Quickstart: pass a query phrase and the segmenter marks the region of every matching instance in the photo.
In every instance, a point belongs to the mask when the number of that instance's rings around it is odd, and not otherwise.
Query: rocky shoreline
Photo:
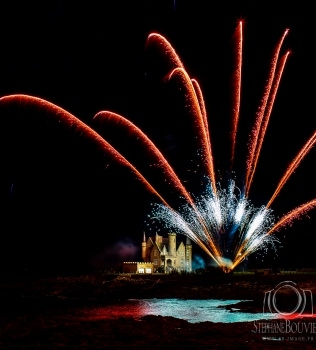
[[[285,281],[293,281],[300,289],[311,291],[313,298],[316,294],[316,283],[314,275],[270,275],[266,276],[250,275],[223,275],[219,274],[187,275],[154,275],[150,276],[130,275],[114,275],[100,273],[88,275],[41,278],[3,278],[1,284],[0,313],[0,348],[11,349],[54,349],[59,348],[76,349],[80,348],[89,349],[137,349],[182,349],[190,347],[197,349],[311,349],[316,348],[316,322],[314,318],[303,318],[292,320],[284,320],[235,323],[217,323],[209,322],[191,323],[177,318],[147,315],[137,319],[132,317],[118,317],[114,319],[85,319],[79,311],[85,308],[100,307],[132,298],[231,299],[250,300],[234,306],[241,310],[249,312],[262,312],[263,298],[265,292],[271,290],[279,283]],[[292,332],[282,332],[283,323],[287,321],[287,329]],[[298,323],[306,328],[303,332],[296,328]],[[287,293],[289,298],[293,297],[288,287]],[[292,321],[293,327],[289,328]]]

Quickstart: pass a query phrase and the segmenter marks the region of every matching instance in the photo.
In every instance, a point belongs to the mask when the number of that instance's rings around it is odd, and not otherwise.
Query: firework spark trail
[[[165,37],[157,33],[152,33],[148,36],[147,40],[146,45],[147,46],[152,43],[152,42],[158,44],[161,48],[162,46],[161,52],[163,52],[170,60],[174,67],[175,68],[179,67],[180,68],[184,68],[184,67],[178,55],[172,46]]]
[[[191,79],[192,84],[194,88],[195,93],[199,103],[200,109],[200,111],[202,115],[204,125],[204,129],[206,134],[207,140],[207,148],[211,150],[210,134],[209,130],[207,113],[206,111],[205,104],[202,91],[199,84],[196,79]]]
[[[253,179],[256,166],[257,165],[261,150],[265,135],[271,114],[274,104],[274,103],[279,87],[282,76],[287,59],[290,52],[288,51],[282,58],[279,65],[277,72],[276,72],[274,81],[272,86],[267,104],[266,111],[263,118],[257,141],[257,145],[255,155],[254,153],[253,166],[252,171],[250,175],[248,184],[247,193],[249,193],[251,183]]]
[[[158,197],[165,205],[169,207],[169,204],[164,199],[132,164],[127,161],[120,153],[105,140],[95,131],[73,115],[60,107],[52,103],[40,98],[32,96],[19,94],[0,97],[0,105],[22,105],[22,104],[35,106],[44,110],[45,111],[51,111],[58,122],[62,122],[69,127],[75,129],[95,141],[99,145],[101,149],[112,156],[118,163],[127,168],[142,182],[146,189]]]
[[[169,79],[175,76],[179,76],[187,92],[187,98],[189,99],[189,103],[194,113],[196,125],[198,129],[200,135],[200,139],[204,158],[213,189],[214,193],[216,193],[216,188],[215,175],[211,147],[208,130],[205,127],[205,119],[201,111],[199,101],[195,92],[195,90],[191,80],[189,76],[184,68],[175,68],[169,75]]]
[[[268,248],[268,246],[274,247],[275,242],[279,242],[277,239],[272,236],[268,235],[254,235],[248,243],[247,241],[247,245],[243,246],[243,252],[239,254],[232,263],[230,267],[231,270],[235,269],[238,265],[250,255],[259,250]]]
[[[199,103],[200,111],[200,112],[202,115],[205,127],[206,132],[207,131],[209,130],[208,126],[207,113],[205,106],[205,104],[202,91],[198,82],[196,79],[191,79],[191,82],[193,86],[195,93]]]
[[[310,201],[299,206],[283,216],[278,222],[274,224],[272,228],[268,231],[266,235],[271,235],[274,231],[278,231],[281,227],[283,227],[287,225],[291,225],[293,221],[298,219],[305,215],[311,210],[315,208],[316,208],[316,199],[314,199]]]
[[[217,240],[214,232],[216,232],[211,225],[209,225],[207,218],[208,218],[205,214],[199,203],[196,203],[194,207],[186,206],[182,208],[183,211],[182,220],[187,223],[187,226],[190,230],[190,232],[195,232],[194,236],[199,240],[202,241],[208,245],[211,255],[215,257],[214,261],[218,262],[221,258],[223,254],[219,246],[216,244]],[[177,213],[180,218],[182,214]]]
[[[314,132],[314,133],[310,139],[309,139],[289,166],[287,170],[281,179],[275,191],[267,205],[267,208],[271,206],[272,203],[279,193],[282,188],[298,166],[303,159],[309,152],[314,145],[316,141],[316,132]]]
[[[272,227],[274,218],[270,209],[266,209],[263,205],[256,213],[253,208],[250,208],[248,214],[250,218],[252,214],[252,218],[241,233],[241,237],[239,245],[236,250],[231,269],[233,269],[242,261],[248,256],[256,251],[260,249],[267,248],[270,244],[270,246],[274,247],[274,242],[279,240],[275,238],[266,234],[267,230],[268,230]]]
[[[241,251],[245,249],[245,247],[249,246],[249,240],[251,243],[252,239],[257,235],[254,235],[255,231],[260,232],[263,228],[262,224],[265,223],[265,225],[267,224],[267,220],[266,220],[271,213],[271,212],[272,211],[265,208],[267,207],[263,206],[256,212],[255,212],[254,208],[250,207],[249,212],[249,217],[252,213],[252,219],[248,222],[246,227],[243,231],[241,236],[242,238],[242,243],[238,250],[236,256],[240,255]]]
[[[247,169],[245,187],[245,192],[248,197],[252,178],[255,171],[256,165],[254,161],[256,153],[260,153],[260,149],[258,149],[258,139],[260,131],[262,126],[262,122],[270,94],[274,79],[279,56],[282,45],[285,38],[288,33],[289,29],[286,29],[278,44],[273,57],[269,77],[268,82],[264,92],[263,99],[258,112],[256,122],[251,134],[251,140],[249,146],[249,155],[247,161]]]
[[[247,231],[248,224],[252,215],[253,215],[255,211],[253,207],[250,203],[249,201],[244,198],[242,198],[239,202],[237,208],[236,207],[235,220],[236,224],[235,231],[239,231],[236,237],[236,245],[234,249],[235,258],[236,257],[238,257],[243,247],[244,241],[245,232]]]
[[[236,69],[234,77],[235,92],[234,97],[233,111],[232,124],[233,124],[232,131],[232,140],[231,161],[231,168],[233,165],[235,153],[236,142],[237,130],[239,118],[240,111],[241,91],[241,86],[242,64],[242,52],[243,46],[242,21],[240,21],[237,30],[238,36],[238,40],[236,60]]]
[[[175,188],[180,191],[181,195],[194,207],[194,202],[192,198],[175,173],[173,169],[165,158],[159,150],[154,144],[147,136],[144,132],[131,122],[122,116],[118,114],[108,111],[100,111],[93,118],[94,122],[96,121],[100,121],[104,123],[110,120],[113,120],[121,124],[121,126],[129,130],[133,134],[134,134],[136,139],[140,140],[149,153],[153,156],[154,160],[158,164],[153,164],[159,168],[163,168],[164,174],[172,183]]]

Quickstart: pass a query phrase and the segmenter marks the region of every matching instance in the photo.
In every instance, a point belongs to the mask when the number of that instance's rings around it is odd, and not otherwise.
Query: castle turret
[[[174,233],[169,233],[168,236],[169,237],[168,252],[170,256],[176,256],[176,234]]]
[[[141,247],[142,247],[142,258],[145,263],[147,259],[147,246],[145,233],[144,231],[143,239]]]
[[[188,236],[186,239],[185,250],[185,269],[187,272],[191,272],[192,270],[192,246],[191,241]]]

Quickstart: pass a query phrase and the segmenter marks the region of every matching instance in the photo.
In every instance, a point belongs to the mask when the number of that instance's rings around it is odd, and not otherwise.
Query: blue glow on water
[[[122,317],[134,317],[136,320],[146,315],[169,316],[185,320],[191,323],[195,323],[208,321],[216,323],[224,323],[247,322],[265,319],[272,319],[276,317],[274,314],[252,313],[243,312],[238,309],[233,307],[233,305],[245,300],[227,300],[211,299],[205,300],[163,299],[130,299],[130,300],[92,310],[87,310],[86,318],[101,319],[108,319]],[[228,311],[225,306],[232,305]]]

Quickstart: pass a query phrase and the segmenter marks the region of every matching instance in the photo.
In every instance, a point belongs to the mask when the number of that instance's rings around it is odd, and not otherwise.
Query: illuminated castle
[[[167,239],[157,234],[153,237],[149,237],[146,241],[145,233],[144,233],[142,245],[142,258],[144,262],[152,262],[155,271],[160,272],[164,272],[169,273],[173,271],[181,271],[192,272],[192,245],[190,240],[187,236],[185,244],[182,242],[177,242],[177,235],[174,233],[169,233]]]

